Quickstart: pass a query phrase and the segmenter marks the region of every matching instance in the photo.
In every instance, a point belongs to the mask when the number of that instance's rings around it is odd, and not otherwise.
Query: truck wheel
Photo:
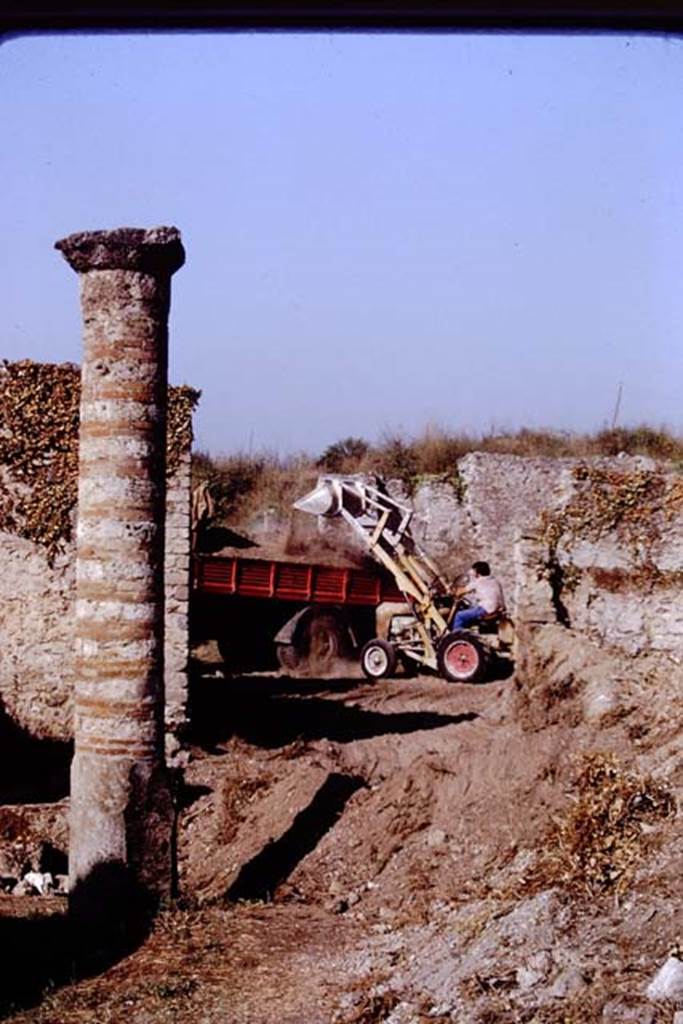
[[[437,663],[441,676],[451,682],[466,682],[473,683],[481,681],[486,674],[487,662],[487,655],[485,647],[476,638],[465,632],[461,631],[446,634],[442,639],[437,652]]]
[[[301,662],[301,655],[295,644],[285,643],[276,643],[276,655],[278,663],[283,670],[288,671],[295,671],[299,666]]]
[[[350,641],[347,627],[341,618],[330,613],[312,615],[301,623],[290,642],[276,642],[276,655],[281,668],[286,671],[301,671],[324,674],[333,670],[339,660],[348,657],[350,648]]]
[[[346,656],[348,646],[346,640],[342,623],[332,615],[313,616],[308,625],[307,635],[308,658],[313,670],[319,668],[324,670],[331,668],[338,659]]]
[[[361,668],[366,677],[372,679],[380,679],[394,674],[397,666],[398,659],[396,650],[392,644],[381,639],[376,638],[367,642],[361,650],[360,659]]]

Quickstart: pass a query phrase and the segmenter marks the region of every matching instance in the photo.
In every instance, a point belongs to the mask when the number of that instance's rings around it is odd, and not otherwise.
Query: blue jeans
[[[455,615],[452,626],[452,630],[466,628],[474,623],[479,621],[488,614],[484,608],[480,606],[461,609]]]

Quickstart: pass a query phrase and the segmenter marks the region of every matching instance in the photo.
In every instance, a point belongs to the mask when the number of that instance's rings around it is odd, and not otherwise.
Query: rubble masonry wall
[[[0,707],[21,727],[33,735],[66,740],[72,736],[74,663],[75,542],[71,542],[60,551],[51,566],[44,547],[13,534],[0,532],[0,640],[3,646],[0,661]],[[190,451],[185,451],[167,483],[166,548],[165,665],[167,748],[173,754],[177,749],[177,734],[182,731],[187,695],[187,682],[190,545]]]
[[[443,482],[424,482],[412,499],[416,510],[415,533],[430,553],[453,575],[466,569],[474,559],[486,559],[502,581],[511,613],[519,625],[560,621],[600,643],[611,644],[631,654],[653,649],[683,659],[683,497],[680,474],[658,470],[652,460],[636,457],[585,459],[530,458],[472,453],[458,462],[458,486]],[[562,539],[556,554],[560,577],[553,589],[548,573],[549,546],[542,533],[542,514],[561,514],[580,493],[591,489],[580,481],[580,468],[587,466],[609,474],[612,479],[639,482],[650,474],[672,498],[667,509],[642,507],[643,530],[651,528],[647,552],[634,553],[634,547],[618,528],[598,530],[599,536]],[[638,509],[638,493],[632,500]]]

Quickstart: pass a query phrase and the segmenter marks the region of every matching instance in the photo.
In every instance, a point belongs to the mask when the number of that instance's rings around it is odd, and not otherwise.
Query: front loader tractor
[[[377,610],[377,635],[363,646],[360,655],[361,667],[367,678],[376,679],[394,675],[399,663],[407,673],[424,668],[437,672],[450,682],[478,682],[485,678],[492,660],[509,649],[512,642],[512,623],[505,617],[480,623],[477,627],[453,632],[450,627],[460,599],[432,559],[421,549],[411,534],[412,509],[393,498],[379,478],[357,475],[328,474],[320,476],[314,489],[293,504],[296,509],[325,518],[341,517],[363,541],[368,551],[393,577],[405,600],[386,604]]]

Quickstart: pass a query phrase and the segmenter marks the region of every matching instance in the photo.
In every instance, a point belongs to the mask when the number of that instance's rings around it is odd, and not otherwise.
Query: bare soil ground
[[[71,981],[38,1000],[38,986],[23,995],[25,1009],[9,1015],[14,1024],[198,1021],[214,1024],[420,1024],[428,1022],[564,1022],[672,1021],[675,1003],[648,1001],[644,988],[683,934],[679,892],[683,863],[683,829],[676,808],[683,786],[680,667],[660,661],[624,658],[588,647],[567,630],[548,628],[512,676],[477,686],[453,686],[429,675],[371,684],[348,672],[335,680],[259,674],[229,679],[209,665],[194,684],[192,754],[181,796],[178,861],[181,901],[161,914],[139,947],[97,976]],[[42,904],[42,922],[59,920],[61,906]],[[2,902],[26,928],[28,922],[8,896]],[[0,917],[8,941],[13,942],[12,919]],[[28,943],[38,966],[46,951]]]

